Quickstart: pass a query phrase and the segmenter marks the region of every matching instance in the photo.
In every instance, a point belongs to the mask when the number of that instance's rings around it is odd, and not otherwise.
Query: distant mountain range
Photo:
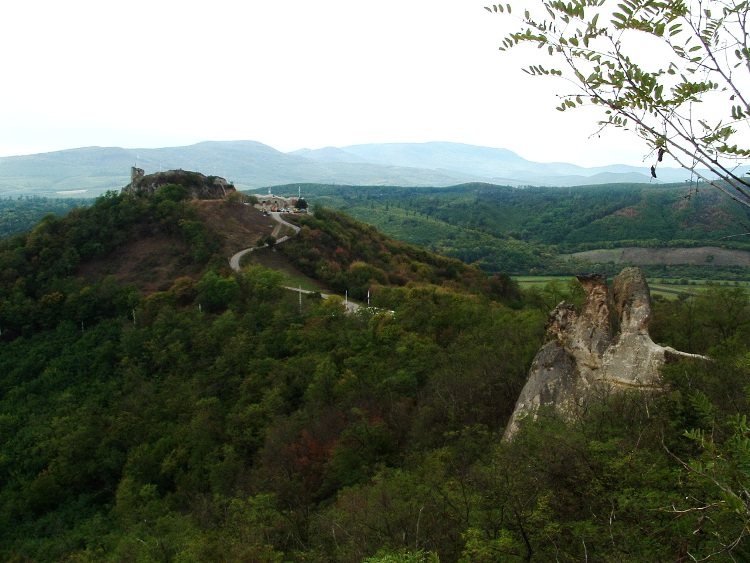
[[[172,169],[192,170],[223,177],[244,190],[298,182],[353,185],[446,186],[477,181],[502,185],[567,186],[599,184],[653,182],[648,169],[622,165],[587,168],[565,163],[539,163],[526,160],[509,150],[443,142],[367,144],[284,153],[256,141],[208,141],[188,146],[151,149],[137,149],[90,147],[30,155],[0,158],[0,196],[33,195],[95,197],[108,190],[119,189],[130,183],[130,166],[142,168],[148,173]],[[689,174],[680,168],[660,168],[658,182],[671,183],[689,179]]]

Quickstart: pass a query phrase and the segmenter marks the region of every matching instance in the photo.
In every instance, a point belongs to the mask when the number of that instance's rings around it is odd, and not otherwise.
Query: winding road
[[[271,217],[278,223],[271,234],[277,239],[276,244],[283,243],[291,237],[295,235],[300,231],[300,227],[288,222],[281,217],[281,213],[275,212],[270,212]],[[239,271],[241,258],[251,252],[264,247],[251,247],[242,250],[233,255],[229,260],[230,266],[234,271]],[[346,299],[344,304],[349,312],[356,312],[361,306]],[[283,286],[288,290],[304,294],[309,294],[316,292],[287,286]],[[277,238],[286,228],[290,228],[294,231],[294,235],[287,235]],[[319,293],[323,299],[327,299],[332,295],[325,293]]]
[[[276,244],[281,243],[291,238],[287,235],[279,238],[279,236],[285,227],[293,229],[295,236],[301,228],[288,222],[282,218],[280,213],[276,212],[270,212],[271,217],[278,223],[271,234],[276,240]],[[238,271],[240,270],[240,261],[243,256],[261,247],[253,247],[244,249],[233,255],[230,259],[230,266],[233,270]]]

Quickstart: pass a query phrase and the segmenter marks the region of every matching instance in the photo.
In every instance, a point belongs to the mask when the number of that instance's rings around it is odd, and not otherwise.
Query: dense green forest
[[[46,214],[64,215],[76,207],[89,205],[92,201],[79,199],[50,198],[34,196],[26,196],[28,197],[9,198],[0,199],[0,239],[11,235],[29,230],[41,220]]]
[[[748,558],[750,430],[747,423],[750,302],[741,288],[713,287],[695,298],[654,301],[653,339],[690,352],[709,353],[714,361],[668,366],[663,392],[604,397],[568,426],[544,412],[509,444],[499,440],[533,358],[542,343],[548,312],[563,299],[580,300],[580,285],[555,283],[522,293],[511,281],[395,241],[342,213],[318,209],[314,217],[300,217],[301,235],[279,248],[302,269],[334,287],[342,282],[372,294],[374,307],[349,315],[340,300],[297,296],[282,288],[279,273],[255,265],[231,272],[217,240],[179,186],[169,186],[150,198],[109,194],[63,218],[47,217],[29,232],[0,241],[0,558],[9,561],[604,561],[686,561],[715,555],[720,560]],[[166,233],[190,249],[181,262],[183,273],[161,291],[149,291],[111,276],[82,277],[87,262],[115,257],[124,244]]]
[[[679,185],[655,186],[637,184],[589,186],[570,188],[517,188],[484,184],[469,184],[447,188],[404,188],[373,186],[333,186],[307,184],[274,187],[278,193],[295,193],[299,188],[315,203],[342,210],[400,240],[478,266],[491,273],[501,272],[513,275],[544,274],[571,274],[582,271],[600,271],[614,275],[623,265],[585,263],[559,259],[562,254],[601,248],[642,247],[648,248],[713,246],[750,250],[750,240],[747,236],[748,211],[709,187],[698,185]],[[649,275],[731,279],[747,277],[747,268],[699,265],[693,266],[644,266]]]

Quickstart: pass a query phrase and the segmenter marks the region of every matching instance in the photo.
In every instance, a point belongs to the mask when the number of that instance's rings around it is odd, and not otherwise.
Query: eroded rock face
[[[121,190],[125,193],[135,193],[139,192],[151,195],[161,187],[170,184],[177,184],[187,187],[193,199],[223,199],[230,193],[237,190],[223,178],[212,176],[208,177],[200,173],[181,170],[173,170],[146,175],[142,169],[133,167],[131,171],[131,183]]]
[[[530,369],[529,378],[520,395],[513,414],[506,429],[504,438],[509,440],[518,429],[520,421],[526,416],[533,415],[542,406],[551,406],[565,418],[572,419],[588,400],[605,393],[629,388],[654,389],[660,386],[660,369],[665,363],[684,357],[700,357],[657,345],[650,338],[648,331],[651,314],[650,294],[645,278],[639,268],[627,268],[614,278],[612,288],[608,290],[606,278],[599,275],[578,276],[586,294],[586,299],[580,311],[563,302],[551,313],[548,326],[548,341],[537,354]]]

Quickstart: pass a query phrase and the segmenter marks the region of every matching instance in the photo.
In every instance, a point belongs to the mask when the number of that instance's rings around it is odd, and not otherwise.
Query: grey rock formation
[[[170,184],[178,184],[188,188],[193,199],[222,199],[236,190],[223,178],[212,176],[206,176],[200,173],[181,170],[173,170],[146,175],[142,169],[134,167],[131,170],[131,183],[123,189],[123,193],[143,193],[151,195],[163,186]]]
[[[644,276],[639,268],[627,268],[614,278],[612,288],[608,290],[606,278],[599,275],[577,276],[587,295],[580,312],[563,301],[549,316],[548,339],[533,361],[528,380],[519,397],[513,414],[506,428],[504,439],[511,439],[523,418],[534,415],[541,406],[549,406],[566,419],[571,419],[594,397],[624,389],[657,389],[661,386],[660,369],[664,364],[686,357],[706,359],[658,345],[653,342],[648,332],[651,310],[650,293]]]

